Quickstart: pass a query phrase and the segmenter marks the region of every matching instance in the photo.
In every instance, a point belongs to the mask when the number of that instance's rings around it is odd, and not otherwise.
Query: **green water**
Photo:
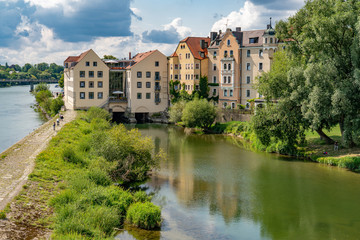
[[[43,122],[38,113],[34,111],[31,107],[35,102],[34,96],[29,93],[30,86],[22,85],[24,86],[15,86],[4,88],[0,88],[0,153],[2,152],[30,133],[35,129],[40,126]]]
[[[360,239],[360,175],[341,169],[308,162],[304,162],[269,154],[252,152],[245,149],[234,138],[211,135],[185,135],[181,129],[159,125],[137,125],[143,134],[153,138],[156,149],[164,148],[169,158],[161,164],[160,171],[147,182],[148,192],[156,193],[152,202],[162,206],[163,225],[160,232],[142,231],[129,228],[116,237],[120,239]]]

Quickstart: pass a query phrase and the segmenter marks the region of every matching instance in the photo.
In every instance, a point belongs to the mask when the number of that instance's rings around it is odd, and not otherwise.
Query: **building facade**
[[[195,90],[199,89],[200,76],[207,76],[208,72],[208,54],[207,49],[210,43],[210,38],[196,37],[188,37],[181,41],[180,41],[175,51],[169,58],[169,66],[168,70],[169,74],[169,79],[174,81],[179,80],[182,87],[190,94]]]

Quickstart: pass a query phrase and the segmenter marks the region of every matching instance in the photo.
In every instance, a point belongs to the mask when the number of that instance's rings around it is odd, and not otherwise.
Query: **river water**
[[[160,170],[144,185],[149,193],[154,193],[153,202],[162,207],[163,222],[161,231],[145,231],[128,228],[116,237],[120,239],[278,239],[360,239],[360,175],[338,168],[278,156],[273,154],[257,153],[246,150],[239,141],[231,137],[208,135],[185,135],[182,129],[160,125],[137,125],[143,135],[151,137],[154,141],[156,150],[163,148],[169,157],[161,165]]]
[[[2,152],[26,136],[43,123],[43,121],[38,113],[34,111],[31,107],[35,102],[34,96],[29,93],[30,87],[25,85],[23,86],[15,86],[4,88],[0,88],[0,153]]]

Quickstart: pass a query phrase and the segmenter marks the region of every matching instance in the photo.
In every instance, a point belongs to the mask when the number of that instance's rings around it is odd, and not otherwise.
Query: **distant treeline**
[[[21,66],[17,64],[13,65],[8,65],[7,62],[4,66],[0,64],[0,79],[55,79],[59,80],[64,70],[63,66],[58,65],[54,63],[49,64],[47,63],[41,63],[32,65],[28,63],[21,67]]]

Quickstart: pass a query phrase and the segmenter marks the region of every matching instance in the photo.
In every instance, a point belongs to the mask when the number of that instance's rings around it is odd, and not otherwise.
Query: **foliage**
[[[173,105],[169,110],[170,119],[169,120],[174,123],[180,122],[182,119],[183,110],[184,110],[186,103],[183,99],[182,101],[179,101],[174,104]]]
[[[33,65],[27,63],[22,67],[17,64],[9,65],[5,64],[5,66],[0,65],[0,78],[3,79],[52,79],[52,80],[56,79],[60,79],[62,73],[64,69],[63,66],[58,65],[54,63],[49,64],[47,63],[40,63]]]
[[[59,97],[54,99],[49,89],[49,85],[41,83],[35,87],[35,89],[33,93],[35,96],[36,101],[41,108],[48,114],[52,116],[55,116],[61,109],[61,107],[65,104],[60,96]]]
[[[159,207],[154,205],[150,202],[140,203],[142,202],[138,202],[136,203],[131,205],[128,210],[126,219],[129,223],[141,228],[146,229],[150,229],[159,228],[161,225],[161,211]]]
[[[337,158],[333,157],[320,157],[316,159],[317,162],[329,165],[336,166],[349,169],[353,171],[360,171],[360,157],[354,157],[341,157]]]
[[[296,98],[301,104],[301,108],[292,110],[302,114],[298,114],[308,125],[303,125],[317,131],[329,144],[334,141],[323,132],[339,123],[344,144],[350,146],[360,143],[359,135],[360,131],[359,119],[360,115],[360,89],[358,69],[360,68],[359,61],[360,52],[359,41],[360,31],[359,27],[360,1],[325,0],[306,1],[305,6],[287,20],[278,22],[276,29],[278,39],[291,39],[286,45],[287,58],[292,61],[288,63],[283,61],[284,65],[279,64],[271,70],[273,75],[277,75],[279,80],[279,91],[274,91],[275,87],[270,86],[275,81],[269,81],[269,84],[259,88],[269,98],[284,98],[284,92],[291,98]],[[297,69],[300,74],[291,77],[289,73],[294,72],[293,69]]]
[[[187,103],[183,111],[182,120],[184,122],[185,126],[193,128],[194,127],[198,127],[206,129],[209,129],[213,123],[217,115],[216,108],[213,104],[209,102],[205,99],[199,99],[197,98]]]
[[[117,58],[112,55],[104,55],[103,58],[104,59],[117,60]]]
[[[0,211],[0,220],[2,220],[6,219],[6,215],[5,211],[1,210]]]
[[[64,107],[64,100],[63,102],[62,97],[59,96],[59,97],[52,99],[50,107],[51,111],[51,115],[53,116],[56,115],[61,109],[63,105]]]
[[[204,75],[200,77],[199,88],[199,92],[200,98],[204,98],[207,99],[209,94],[208,95],[209,90],[208,83],[208,77]]]
[[[95,119],[98,118],[103,119],[107,121],[109,121],[111,120],[111,116],[109,112],[104,109],[96,107],[90,107],[86,114],[81,117],[89,123],[92,122],[94,118]]]
[[[179,100],[180,94],[178,89],[177,88],[179,87],[180,81],[176,80],[177,81],[170,80],[169,85],[169,91],[171,98],[171,103],[175,103]]]
[[[59,88],[64,88],[64,73],[62,73],[60,78],[58,82],[59,86],[61,87]]]
[[[44,83],[40,83],[36,85],[34,90],[36,94],[37,93],[41,91],[49,91],[50,86],[48,84]],[[50,93],[51,95],[51,92]]]

